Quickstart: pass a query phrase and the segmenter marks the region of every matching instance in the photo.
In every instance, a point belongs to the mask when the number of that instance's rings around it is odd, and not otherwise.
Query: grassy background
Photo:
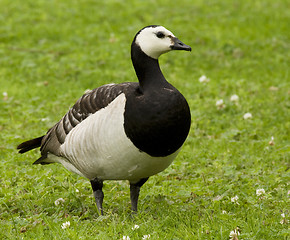
[[[124,235],[134,239],[142,239],[143,235],[150,234],[152,239],[228,239],[230,232],[238,226],[241,230],[240,239],[289,239],[289,185],[289,88],[290,42],[289,25],[290,19],[289,2],[281,0],[233,1],[191,1],[187,0],[171,1],[146,1],[42,0],[0,0],[0,171],[0,239],[122,239]],[[129,212],[129,190],[127,182],[105,182],[105,217],[98,217],[89,182],[85,179],[70,173],[58,165],[38,166],[30,165],[40,156],[37,151],[19,156],[14,148],[22,141],[42,135],[52,126],[85,91],[110,82],[136,81],[130,59],[130,45],[136,31],[149,24],[160,24],[165,26],[193,49],[192,53],[182,52],[172,52],[161,57],[160,62],[166,78],[184,94],[190,105],[193,120],[190,134],[181,152],[173,165],[163,172],[151,178],[141,189],[139,214],[132,218]],[[215,104],[218,99],[224,99],[226,108],[218,110]],[[211,79],[209,83],[199,83],[198,78],[204,74]],[[229,97],[235,93],[240,97],[237,105],[231,102]],[[244,120],[243,116],[247,111],[254,115],[252,119]],[[255,191],[262,187],[266,193],[258,197]],[[57,206],[53,202],[61,197],[66,201]],[[70,220],[70,228],[62,229],[61,224]],[[231,202],[231,198],[237,195],[239,204]],[[141,227],[136,230],[131,230],[135,223]],[[268,145],[273,135],[275,145]],[[281,225],[282,213],[287,217]],[[9,96],[2,96],[3,91]]]

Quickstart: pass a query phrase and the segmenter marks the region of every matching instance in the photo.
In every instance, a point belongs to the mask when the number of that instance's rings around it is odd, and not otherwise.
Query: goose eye
[[[162,32],[157,32],[156,35],[158,38],[164,38],[165,36],[166,35]]]

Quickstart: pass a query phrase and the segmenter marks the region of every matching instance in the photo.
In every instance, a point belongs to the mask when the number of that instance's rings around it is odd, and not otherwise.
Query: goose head
[[[148,56],[154,59],[158,59],[159,56],[164,53],[168,52],[172,50],[180,50],[191,51],[191,47],[187,45],[182,42],[171,32],[164,27],[162,26],[156,25],[152,25],[142,28],[136,35],[133,41],[133,44],[135,44],[140,47],[141,50]]]

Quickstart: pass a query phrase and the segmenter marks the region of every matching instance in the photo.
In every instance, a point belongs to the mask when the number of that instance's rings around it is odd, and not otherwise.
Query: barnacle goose
[[[179,91],[166,81],[159,66],[158,57],[162,54],[174,50],[182,50],[191,51],[191,47],[183,43],[164,27],[156,25],[150,25],[140,30],[133,40],[131,47],[131,58],[139,82],[127,82],[119,84],[110,84],[99,87],[84,94],[66,114],[45,135],[22,143],[17,147],[20,153],[24,153],[32,149],[40,147],[41,157],[33,163],[36,164],[61,163],[65,168],[90,180],[98,210],[103,214],[102,206],[104,195],[102,189],[104,180],[129,180],[130,188],[131,207],[133,211],[137,211],[137,203],[141,186],[147,181],[149,177],[162,171],[170,165],[180,150],[188,134],[191,121],[190,111],[187,101]]]

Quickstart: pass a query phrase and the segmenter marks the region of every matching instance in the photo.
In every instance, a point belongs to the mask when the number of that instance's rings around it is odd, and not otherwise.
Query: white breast
[[[138,180],[142,178],[148,177],[162,171],[169,166],[180,150],[166,157],[152,157],[136,148],[124,132],[124,114],[126,101],[125,94],[120,94],[116,99],[105,108],[98,111],[87,118],[70,131],[61,147],[60,151],[64,158],[60,158],[53,160],[63,164],[67,169],[77,173],[90,179],[98,178],[104,180]],[[64,159],[65,157],[69,162]]]

